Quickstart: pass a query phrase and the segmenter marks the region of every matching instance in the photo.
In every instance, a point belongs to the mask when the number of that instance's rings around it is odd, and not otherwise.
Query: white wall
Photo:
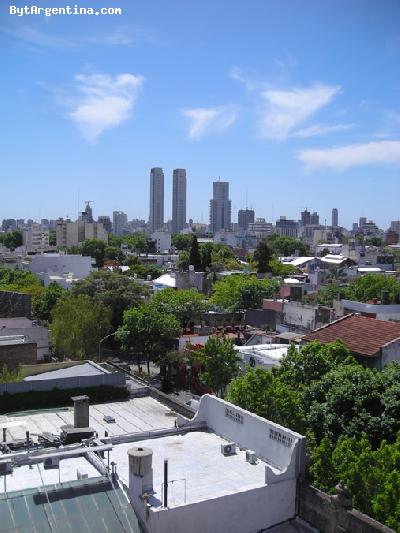
[[[250,490],[177,507],[170,509],[150,510],[149,518],[145,523],[150,533],[252,533],[272,526],[287,520],[295,516],[295,506],[296,484],[290,480],[278,484],[265,486]]]
[[[210,429],[227,440],[237,443],[240,447],[253,450],[258,457],[262,458],[268,463],[274,465],[282,471],[287,470],[295,478],[299,473],[304,471],[305,453],[305,438],[299,434],[238,407],[217,397],[206,394],[201,399],[198,411],[192,420],[193,423],[205,422]],[[284,437],[287,445],[271,437],[271,431],[277,432]],[[179,427],[191,422],[178,414],[177,423]]]
[[[81,278],[88,276],[91,271],[95,270],[92,266],[92,258],[90,257],[78,255],[63,255],[50,254],[46,255],[38,255],[32,256],[32,259],[28,267],[30,271],[37,274],[42,273],[51,272],[60,274],[69,272],[74,273],[76,277]]]

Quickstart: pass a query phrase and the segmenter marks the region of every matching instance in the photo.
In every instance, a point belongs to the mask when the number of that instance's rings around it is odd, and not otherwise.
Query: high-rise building
[[[333,208],[332,211],[332,227],[338,227],[338,210],[337,208]]]
[[[114,211],[113,214],[113,224],[112,222],[113,229],[113,233],[116,235],[121,235],[124,233],[124,229],[127,228],[128,222],[126,213],[125,213],[121,211]]]
[[[254,223],[255,219],[255,214],[254,210],[250,209],[243,209],[238,211],[238,226],[240,230],[247,230],[249,224]]]
[[[110,217],[108,216],[103,215],[98,217],[98,223],[104,224],[103,225],[104,229],[109,233],[111,233],[112,229],[112,223]]]
[[[213,183],[213,199],[210,200],[210,231],[214,233],[221,230],[229,230],[231,226],[231,202],[229,199],[229,182],[224,182],[218,181]]]
[[[317,226],[319,225],[319,216],[317,212],[313,212],[310,217],[310,225]]]
[[[285,216],[281,216],[279,220],[276,221],[276,233],[282,236],[297,238],[298,236],[298,224],[296,221],[287,219]]]
[[[149,231],[152,233],[157,230],[163,229],[164,221],[164,177],[163,168],[151,168],[150,175],[150,198],[149,221]]]
[[[186,192],[187,186],[186,169],[174,169],[173,174],[173,187],[172,210],[172,233],[175,234],[180,232],[186,225]]]
[[[311,213],[306,209],[302,212],[301,213],[301,223],[303,226],[308,225],[311,223]]]

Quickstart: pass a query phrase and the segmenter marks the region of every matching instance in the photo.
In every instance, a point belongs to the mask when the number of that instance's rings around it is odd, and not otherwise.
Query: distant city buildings
[[[90,223],[80,220],[73,222],[68,219],[60,219],[57,221],[56,232],[56,245],[61,248],[76,246],[88,239],[94,239],[101,240],[107,243],[108,241],[108,234],[101,223],[95,223],[97,222]]]
[[[254,223],[255,219],[255,213],[253,209],[249,209],[245,208],[247,209],[242,209],[238,211],[238,229],[246,231],[248,228],[249,224]]]
[[[332,211],[332,227],[334,228],[338,227],[338,210],[337,208],[333,208]]]
[[[210,201],[210,232],[215,233],[221,230],[229,230],[231,226],[231,202],[229,198],[229,182],[218,181],[213,183],[213,197]]]
[[[49,246],[49,230],[44,228],[43,228],[41,224],[34,223],[29,228],[25,228],[22,233],[23,237],[23,245],[26,247],[27,251],[33,251],[43,249],[47,249]]]
[[[172,210],[172,233],[175,234],[180,232],[186,225],[186,194],[187,186],[186,169],[175,169],[173,172],[173,187]]]
[[[298,237],[298,224],[296,221],[288,219],[284,216],[281,216],[279,220],[276,221],[276,233],[282,236],[296,238]]]
[[[149,231],[152,233],[157,230],[163,229],[164,223],[164,173],[162,168],[155,167],[150,170],[150,198],[149,221]]]
[[[128,223],[127,214],[121,211],[114,211],[113,214],[113,224],[112,222],[113,229],[113,233],[116,235],[121,235],[124,233],[124,229],[127,227]]]
[[[106,232],[110,233],[112,232],[112,222],[109,216],[101,215],[103,216],[99,216],[97,222],[102,224]]]

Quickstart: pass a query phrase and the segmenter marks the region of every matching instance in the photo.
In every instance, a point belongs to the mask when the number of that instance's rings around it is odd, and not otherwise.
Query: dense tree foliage
[[[105,255],[105,250],[106,246],[104,242],[100,240],[96,239],[87,239],[81,244],[80,251],[83,256],[89,256],[96,260],[96,267],[102,267],[104,263]]]
[[[141,253],[145,253],[149,252],[153,249],[153,245],[151,240],[143,233],[134,233],[120,236],[109,234],[108,242],[109,246],[116,247],[120,248],[123,244],[128,246],[129,250],[135,252]]]
[[[198,241],[196,236],[193,236],[189,254],[189,264],[193,266],[195,270],[196,271],[200,271],[202,267],[202,263],[201,258]]]
[[[0,234],[0,243],[2,243],[5,247],[13,250],[23,244],[22,232],[19,230],[15,230],[13,231]]]
[[[211,298],[211,303],[228,311],[234,311],[261,307],[263,298],[269,298],[276,295],[279,291],[279,284],[276,280],[264,279],[258,279],[254,276],[248,275],[230,275],[216,282],[213,287],[213,292]]]
[[[400,510],[399,502],[400,482],[400,362],[391,362],[380,371],[367,368],[358,363],[340,341],[324,345],[314,342],[300,348],[291,347],[280,367],[270,372],[259,369],[251,369],[231,383],[228,390],[228,398],[233,402],[260,415],[306,434],[311,461],[309,472],[312,483],[322,490],[332,491],[341,478],[348,487],[355,507],[392,527],[399,528]]]
[[[166,353],[173,349],[177,338],[180,334],[181,330],[180,324],[176,318],[172,315],[158,310],[153,306],[148,303],[138,308],[129,309],[124,312],[122,325],[120,329],[121,333],[117,336],[121,341],[128,354],[144,356],[147,358],[148,365],[150,360],[158,361],[164,357]],[[129,334],[123,333],[128,331]]]
[[[231,402],[258,415],[292,429],[298,431],[304,431],[304,418],[298,394],[271,372],[261,368],[250,368],[245,374],[232,381],[228,389],[227,399]]]
[[[205,371],[201,375],[201,381],[208,386],[218,395],[224,397],[227,385],[239,374],[239,358],[231,340],[223,337],[214,337],[209,338],[199,356],[205,367]]]
[[[194,236],[193,234],[176,234],[172,236],[171,244],[178,250],[181,251],[186,250],[187,252],[191,248]]]
[[[195,322],[199,320],[202,313],[207,310],[208,304],[204,296],[196,291],[195,289],[185,289],[177,290],[170,288],[166,288],[155,293],[150,302],[151,306],[159,311],[171,314],[179,321],[182,327],[186,327],[191,322]]]
[[[40,297],[44,290],[41,280],[34,274],[29,271],[19,269],[19,268],[12,269],[10,268],[0,267],[0,290],[19,292],[32,295],[32,304],[35,304],[36,299]]]
[[[349,284],[349,286],[344,289],[343,295],[346,299],[359,301],[361,302],[365,302],[374,298],[381,299],[382,290],[388,291],[389,295],[389,299],[391,303],[400,302],[400,283],[396,278],[379,274],[367,274],[358,278]]]
[[[67,291],[55,282],[51,282],[48,286],[42,293],[34,302],[32,308],[32,312],[34,317],[38,319],[50,322],[51,320],[51,313],[58,300],[64,296],[65,296]]]
[[[98,349],[99,340],[106,335],[110,330],[111,326],[111,310],[101,302],[84,294],[74,295],[70,294],[66,297],[58,300],[52,312],[52,345],[57,355],[79,359],[96,356]]]
[[[147,279],[149,275],[152,280],[158,277],[162,274],[162,270],[155,264],[146,264],[140,261],[140,260],[137,256],[131,255],[124,260],[124,265],[129,266],[129,270],[126,274],[131,277],[136,274],[138,278]]]
[[[309,247],[303,242],[297,239],[290,237],[286,237],[275,234],[270,236],[267,241],[273,252],[277,256],[282,256],[286,257],[291,256],[296,252],[298,252],[300,256],[306,256],[309,252]]]
[[[139,306],[148,293],[147,288],[139,284],[127,276],[109,271],[97,271],[92,273],[87,277],[75,283],[72,292],[75,295],[87,295],[100,302],[109,308],[112,314],[112,326],[116,329],[122,322],[124,311],[130,308]]]
[[[273,252],[266,240],[261,240],[258,244],[254,253],[253,257],[257,264],[257,273],[266,273],[271,271],[270,262],[273,256]]]

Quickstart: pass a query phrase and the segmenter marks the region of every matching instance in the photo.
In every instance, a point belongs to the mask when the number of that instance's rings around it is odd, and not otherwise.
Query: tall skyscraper
[[[332,227],[338,227],[338,210],[337,208],[333,208],[332,211]]]
[[[219,181],[213,183],[213,199],[210,200],[210,231],[214,233],[221,230],[229,230],[231,227],[231,202],[229,199],[229,182],[223,182]]]
[[[150,170],[150,198],[149,221],[149,229],[150,233],[163,228],[164,222],[164,176],[163,169],[157,167]]]
[[[249,223],[254,223],[255,219],[255,214],[254,210],[250,209],[243,209],[238,211],[238,225],[239,229],[247,231]]]
[[[178,233],[186,226],[186,190],[187,188],[186,169],[174,169],[173,174],[173,187],[172,210],[172,234]]]
[[[113,220],[112,224],[113,232],[116,235],[122,235],[127,227],[127,216],[124,212],[120,211],[114,211],[113,214]]]

